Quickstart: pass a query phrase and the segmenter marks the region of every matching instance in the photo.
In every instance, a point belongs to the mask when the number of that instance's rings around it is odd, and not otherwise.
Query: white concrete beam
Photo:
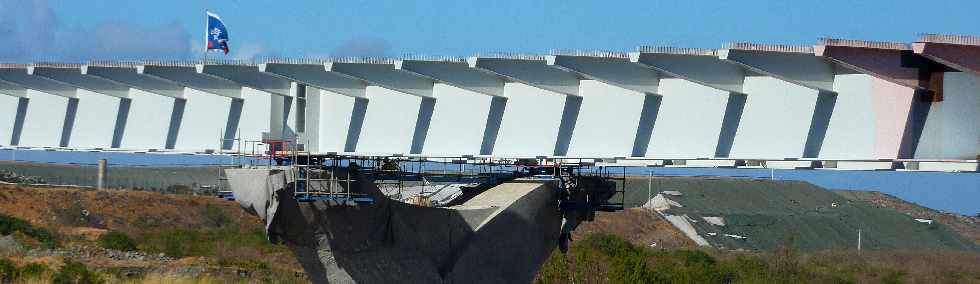
[[[510,58],[473,57],[466,59],[469,67],[486,71],[506,78],[510,80],[557,93],[566,95],[579,96],[579,81],[583,78],[577,74],[548,65],[544,57]]]
[[[56,67],[34,66],[28,66],[27,73],[33,75],[43,77],[74,86],[78,88],[105,95],[120,98],[128,98],[130,89],[128,86],[108,80],[93,76],[82,74],[79,67]]]
[[[0,68],[0,79],[34,90],[48,94],[70,98],[75,98],[77,94],[77,88],[73,86],[53,80],[38,76],[34,76],[27,73],[27,67],[17,67],[15,68]]]
[[[357,63],[335,62],[326,62],[324,65],[326,71],[335,72],[356,79],[365,81],[371,84],[386,88],[391,90],[426,98],[432,98],[434,80],[408,72],[395,69],[394,63]]]
[[[249,65],[232,65],[210,64],[197,64],[195,67],[198,73],[212,76],[228,80],[244,86],[282,96],[292,96],[291,91],[291,82],[281,77],[268,74],[260,71],[259,66]]]
[[[505,79],[498,75],[471,68],[462,60],[412,60],[395,61],[395,69],[425,77],[436,82],[433,92],[438,101],[434,109],[423,153],[440,155],[465,153],[489,155],[493,153],[508,100],[505,91]]]
[[[152,76],[144,74],[138,73],[136,66],[111,66],[83,65],[81,68],[81,74],[89,75],[109,80],[126,85],[132,88],[159,95],[175,98],[183,98],[185,87],[179,84]]]
[[[816,56],[810,47],[797,47],[791,51],[752,50],[751,47],[763,48],[767,45],[745,44],[736,44],[731,48],[719,50],[719,58],[738,64],[755,72],[804,86],[810,88],[833,93],[833,86],[836,64],[823,57]]]
[[[17,84],[8,81],[0,80],[0,94],[16,97],[23,98],[27,98],[27,88]]]
[[[324,66],[325,70],[367,82],[375,86],[370,86],[366,89],[368,98],[371,100],[364,121],[364,129],[358,141],[357,147],[358,151],[381,153],[403,153],[420,154],[423,150],[431,123],[436,101],[433,90],[435,80],[394,68],[394,63],[326,62]],[[396,121],[403,126],[395,126]]]
[[[0,95],[0,145],[18,145],[20,134],[22,132],[24,119],[26,114],[26,110],[29,100],[26,96],[26,90],[24,96],[16,96]],[[4,83],[0,82],[1,87]]]
[[[723,61],[717,57],[717,53],[713,50],[687,49],[671,49],[659,50],[655,48],[647,52],[629,52],[630,61],[647,66],[653,69],[671,76],[684,79],[715,88],[736,93],[744,93],[742,89],[745,75],[748,75],[742,67],[732,63]]]
[[[568,156],[600,157],[645,156],[660,109],[662,100],[658,92],[661,74],[654,70],[629,61],[627,54],[604,53],[600,54],[584,53],[575,53],[571,55],[556,55],[546,56],[547,65],[575,73],[590,80],[582,80],[580,84],[583,106],[570,144]],[[618,111],[609,112],[610,108]]]
[[[137,73],[151,76],[178,84],[193,89],[221,96],[232,98],[241,98],[242,88],[240,84],[224,79],[208,75],[198,73],[195,66],[185,65],[141,65],[137,67]]]
[[[258,65],[259,70],[271,74],[311,86],[336,94],[358,98],[366,98],[365,89],[368,84],[362,80],[352,78],[327,71],[323,64],[303,64],[281,63],[265,63]]]
[[[504,97],[504,87],[505,81],[499,76],[482,71],[470,68],[466,62],[460,61],[407,60],[395,61],[395,69],[413,73],[414,74],[427,77],[435,81],[474,92],[492,96]]]
[[[78,107],[78,99],[74,97],[67,97],[33,90],[28,93],[28,100],[21,100],[27,102],[22,131],[18,141],[15,145],[22,146],[45,147],[64,147],[68,146]]]
[[[507,92],[508,100],[515,98],[517,94],[526,95],[544,95],[555,94],[564,96],[557,98],[530,98],[508,101],[508,110],[502,121],[502,146],[509,147],[511,143],[520,143],[510,135],[522,132],[510,128],[524,127],[515,124],[530,119],[543,125],[553,122],[557,122],[552,155],[559,156],[567,155],[583,101],[580,91],[580,80],[585,79],[578,74],[547,65],[545,57],[533,56],[504,56],[500,57],[471,57],[466,60],[470,67],[492,73],[517,83],[539,89],[545,92],[535,92],[522,88],[511,88],[509,82],[507,88],[514,93]],[[531,110],[536,108],[542,111],[538,114],[544,114],[551,111],[544,111],[543,105],[537,103],[558,98],[562,107],[556,110],[558,115],[537,115]],[[551,139],[542,137],[532,139],[542,143]],[[514,152],[519,154],[532,148],[528,148],[523,150]],[[524,103],[530,103],[534,105],[518,106]],[[540,133],[549,134],[553,131],[544,131]],[[538,150],[538,154],[547,152]],[[542,146],[547,144],[538,144]]]
[[[574,72],[585,78],[602,82],[611,85],[630,90],[647,94],[658,94],[659,79],[663,76],[656,71],[629,61],[628,57],[624,56],[620,57],[581,56],[561,55],[546,56],[547,65],[562,69],[570,72]]]

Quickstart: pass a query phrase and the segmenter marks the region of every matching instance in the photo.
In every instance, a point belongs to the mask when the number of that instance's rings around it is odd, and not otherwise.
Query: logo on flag
[[[219,16],[208,11],[207,14],[207,25],[206,42],[207,44],[206,51],[217,50],[222,50],[226,55],[229,51],[228,40],[228,33],[226,28]]]

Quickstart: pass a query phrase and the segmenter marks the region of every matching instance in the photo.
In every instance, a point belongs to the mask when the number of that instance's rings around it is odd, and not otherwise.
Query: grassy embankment
[[[870,251],[840,250],[803,253],[795,249],[792,240],[774,250],[765,252],[745,252],[697,249],[681,249],[663,250],[635,245],[619,237],[602,233],[595,233],[574,243],[566,255],[555,251],[541,269],[536,279],[536,283],[980,283],[980,255],[966,252],[926,251]]]
[[[177,196],[143,192],[107,191],[1,186],[0,192],[0,233],[11,236],[22,249],[11,253],[0,262],[0,274],[5,280],[19,282],[53,281],[60,277],[79,277],[114,282],[165,282],[220,283],[240,281],[283,282],[305,282],[300,265],[284,245],[271,244],[266,239],[262,222],[242,211],[235,203],[209,197]],[[118,257],[127,252],[137,252],[144,257]],[[115,250],[116,258],[108,255]]]

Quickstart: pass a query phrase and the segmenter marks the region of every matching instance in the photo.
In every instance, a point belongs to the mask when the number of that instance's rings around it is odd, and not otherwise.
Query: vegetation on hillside
[[[10,235],[15,233],[19,233],[39,243],[45,248],[52,248],[60,246],[60,237],[55,233],[46,229],[37,227],[26,221],[6,214],[0,214],[0,235]]]
[[[51,282],[59,275],[64,279],[99,279],[109,282],[154,282],[223,283],[241,281],[287,283],[307,283],[298,262],[285,245],[269,243],[265,235],[263,222],[243,211],[234,203],[210,197],[180,196],[144,192],[43,188],[5,185],[0,188],[0,234],[14,234],[15,240],[29,248],[42,248],[31,252],[22,251],[4,259],[11,265],[0,264],[0,284],[36,278],[44,282]],[[36,261],[52,268],[43,273],[31,273]]]
[[[601,233],[596,233],[574,243],[566,255],[555,251],[539,271],[536,283],[903,283],[907,282],[930,283],[956,283],[980,281],[980,268],[974,264],[980,263],[980,255],[960,252],[914,251],[871,252],[843,251],[829,251],[804,255],[794,248],[791,241],[770,252],[743,252],[687,249],[667,250],[654,249],[635,245],[619,237]]]

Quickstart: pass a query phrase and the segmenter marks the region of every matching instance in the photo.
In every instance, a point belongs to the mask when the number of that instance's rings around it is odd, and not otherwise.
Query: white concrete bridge
[[[824,159],[869,160],[912,159],[973,161],[980,155],[980,39],[972,37],[925,35],[914,44],[825,39],[815,47],[748,44],[732,44],[720,50],[642,47],[633,52],[556,51],[549,55],[490,54],[466,58],[271,60],[256,62],[93,62],[86,64],[0,64],[0,146],[197,151],[219,148],[226,150],[239,149],[239,141],[294,137],[309,151],[384,154],[598,157],[627,157],[669,159],[723,158],[734,159]]]

